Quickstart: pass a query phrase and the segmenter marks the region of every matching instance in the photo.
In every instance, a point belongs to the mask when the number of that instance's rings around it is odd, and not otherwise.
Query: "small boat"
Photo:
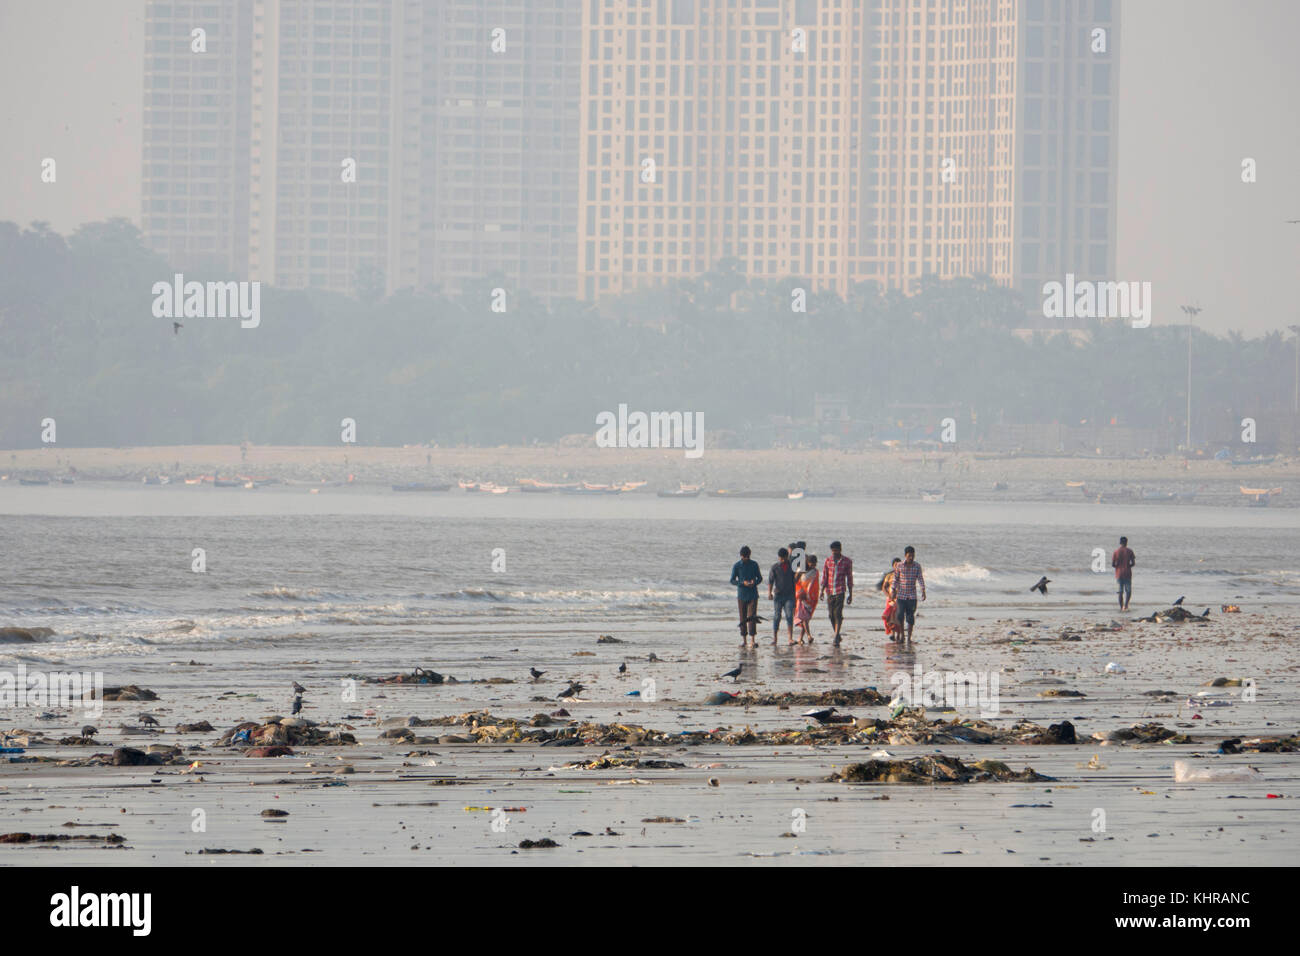
[[[929,503],[945,503],[945,494],[941,492],[937,493],[929,492],[923,492],[921,495],[921,501]]]
[[[509,492],[509,487],[504,485],[498,485],[492,482],[483,482],[478,484],[478,490],[485,493],[496,494],[504,494]]]
[[[700,488],[693,489],[661,490],[656,493],[658,498],[697,498],[700,494]]]
[[[1254,497],[1254,501],[1250,503],[1254,506],[1267,506],[1269,500],[1272,496],[1281,494],[1282,490],[1280,487],[1271,489],[1259,488],[1248,488],[1244,486],[1239,486],[1241,494]]]
[[[198,485],[209,479],[202,477],[188,478],[184,479],[184,483],[187,485]]]
[[[790,493],[786,490],[780,491],[745,491],[725,489],[709,490],[708,495],[712,497],[743,498],[786,499]]]
[[[408,482],[410,483],[396,484],[392,485],[392,490],[396,492],[442,492],[450,489],[450,483],[441,483],[441,484],[417,482]]]
[[[620,494],[622,490],[620,487],[591,485],[585,482],[579,486],[562,488],[563,493],[570,494],[591,495]]]
[[[233,479],[226,479],[214,478],[212,482],[215,487],[231,488],[236,487],[243,487],[244,483],[241,481]]]
[[[142,484],[158,486],[170,484],[171,480],[169,476],[145,476],[142,480]]]
[[[1275,460],[1275,456],[1271,457],[1260,457],[1245,459],[1230,459],[1229,464],[1234,467],[1272,464]]]
[[[479,484],[476,482],[469,482],[459,479],[458,484],[461,489],[468,492],[476,492],[480,490]]]
[[[50,484],[50,479],[20,478],[19,481],[20,485],[27,486],[42,486]]]
[[[1085,482],[1081,481],[1066,481],[1065,483],[1067,487],[1077,488],[1081,488],[1085,486]]]
[[[68,476],[63,476],[59,478],[59,482],[63,484],[69,484],[67,485],[75,484],[76,479],[72,477]]]
[[[790,500],[799,500],[805,498],[805,492],[801,490],[802,491],[788,492],[786,497]]]

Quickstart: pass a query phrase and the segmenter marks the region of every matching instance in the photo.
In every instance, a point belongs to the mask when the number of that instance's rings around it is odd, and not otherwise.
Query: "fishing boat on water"
[[[25,486],[41,486],[51,484],[50,479],[46,478],[19,478],[19,484]]]
[[[718,489],[707,492],[710,497],[741,498],[751,499],[755,498],[770,499],[787,499],[791,492],[787,490],[772,491],[768,490],[745,490]]]

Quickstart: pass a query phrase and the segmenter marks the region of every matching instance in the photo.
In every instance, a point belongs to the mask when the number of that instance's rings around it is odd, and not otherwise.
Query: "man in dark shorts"
[[[790,644],[794,644],[793,631],[793,619],[795,607],[795,571],[789,559],[789,550],[781,547],[778,551],[778,562],[772,565],[768,576],[769,598],[774,601],[773,615],[773,644],[777,643],[781,618],[784,612],[787,622],[788,640]]]
[[[746,635],[751,639],[756,637],[758,592],[757,587],[762,580],[762,572],[758,564],[750,558],[751,550],[747,545],[740,548],[740,560],[733,565],[730,583],[737,587],[739,623],[743,645],[747,643]]]
[[[826,597],[828,613],[834,633],[834,644],[838,646],[841,642],[840,632],[842,627],[845,604],[851,605],[853,582],[852,560],[841,553],[841,542],[834,541],[830,544],[831,554],[826,560],[822,569],[820,585],[822,594]]]
[[[1129,601],[1131,597],[1132,569],[1136,562],[1135,553],[1127,546],[1128,538],[1122,536],[1119,542],[1120,546],[1112,553],[1112,566],[1115,570],[1115,575],[1117,583],[1119,607],[1121,611],[1127,611],[1129,607]]]
[[[904,561],[895,568],[893,580],[893,592],[897,605],[897,618],[901,632],[904,623],[906,628],[905,641],[911,642],[918,599],[924,601],[926,597],[925,583],[922,568],[915,560],[915,548],[909,545],[904,549]]]

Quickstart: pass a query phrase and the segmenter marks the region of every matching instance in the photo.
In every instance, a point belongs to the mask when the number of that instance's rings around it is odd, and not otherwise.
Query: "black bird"
[[[621,676],[627,674],[627,666],[625,661],[619,665],[618,671]]]
[[[530,667],[530,674],[533,680],[533,681],[537,681],[545,672],[539,670],[534,667]]]
[[[147,713],[143,713],[137,716],[141,723],[146,726],[159,726],[159,722],[151,715]]]
[[[814,719],[821,724],[847,723],[856,719],[850,715],[842,715],[837,713],[837,708],[833,707],[819,708],[807,711],[802,716]]]
[[[1204,618],[1208,618],[1211,610],[1207,607],[1200,616],[1200,617]]]
[[[81,728],[81,736],[84,738],[94,737],[98,732],[97,728],[91,725],[86,725]]]
[[[1180,597],[1173,602],[1173,606],[1179,606],[1184,602],[1185,595]]]
[[[302,708],[302,696],[296,696],[293,702],[291,715],[295,716],[299,714]]]
[[[1047,585],[1050,583],[1050,579],[1043,575],[1036,584],[1030,588],[1031,592],[1037,590],[1044,596],[1048,593]]]
[[[178,335],[180,329],[183,328],[183,324],[178,322],[173,321],[173,325],[174,335]]]
[[[573,698],[579,696],[585,688],[579,682],[571,682],[570,686],[557,695],[557,699]]]
[[[295,680],[292,684],[292,688],[295,693],[299,695],[305,694],[307,689],[301,685]]]
[[[738,682],[738,679],[742,672],[743,663],[735,668],[721,675],[719,679],[729,677],[733,678],[733,682]]]

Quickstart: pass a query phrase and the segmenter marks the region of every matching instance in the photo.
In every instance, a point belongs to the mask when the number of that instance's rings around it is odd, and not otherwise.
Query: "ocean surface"
[[[381,490],[280,488],[141,487],[107,484],[0,488],[0,627],[52,628],[37,642],[0,642],[0,661],[92,663],[121,672],[201,658],[231,665],[320,657],[406,669],[417,664],[456,674],[472,663],[478,676],[517,676],[521,644],[557,655],[600,634],[655,639],[666,650],[735,641],[734,590],[727,581],[740,544],[749,544],[766,572],[778,547],[800,538],[821,557],[836,537],[855,562],[858,598],[848,615],[848,637],[879,627],[880,598],[872,586],[905,544],[916,546],[929,589],[921,627],[1040,614],[1101,616],[1116,609],[1109,554],[1124,533],[1137,554],[1132,611],[1147,614],[1186,594],[1186,607],[1218,615],[1221,604],[1280,610],[1300,602],[1300,511],[1160,505],[906,503],[845,498],[806,500],[662,500],[648,496],[401,494]],[[1042,573],[1053,579],[1046,598],[1028,590]],[[193,571],[194,550],[202,548],[207,570]],[[1101,572],[1092,570],[1096,548],[1104,554]]]

